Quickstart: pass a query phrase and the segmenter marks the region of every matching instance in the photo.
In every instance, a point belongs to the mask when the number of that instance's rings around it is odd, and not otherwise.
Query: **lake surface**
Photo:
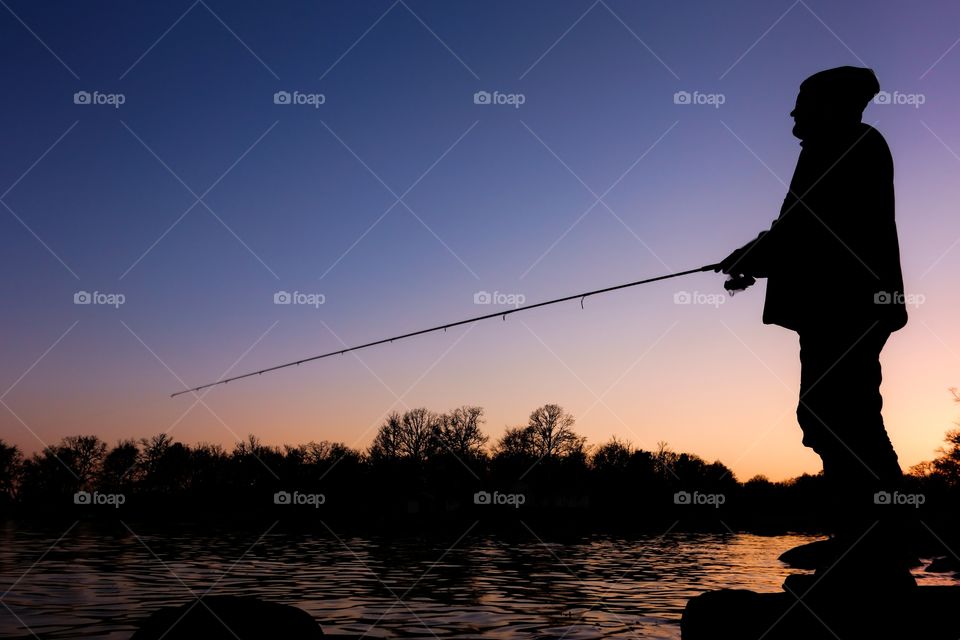
[[[788,570],[776,560],[780,552],[815,538],[797,535],[768,536],[676,533],[629,538],[596,534],[557,542],[532,528],[510,539],[475,531],[480,527],[430,539],[359,537],[322,530],[309,534],[270,530],[197,534],[154,530],[145,525],[116,526],[106,530],[81,523],[70,529],[21,528],[7,522],[0,531],[0,584],[5,592],[0,609],[0,638],[128,638],[139,620],[157,607],[191,601],[191,592],[256,596],[300,607],[314,615],[327,633],[350,633],[375,638],[500,638],[679,638],[679,619],[687,599],[704,591],[724,587],[777,592]],[[924,584],[954,580],[923,573]]]

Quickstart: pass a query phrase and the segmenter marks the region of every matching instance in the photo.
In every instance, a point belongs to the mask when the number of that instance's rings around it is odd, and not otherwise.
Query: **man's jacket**
[[[907,322],[895,214],[892,157],[883,136],[869,125],[862,124],[828,140],[801,142],[802,150],[779,216],[768,231],[762,233],[743,260],[756,275],[768,277],[763,323],[775,324],[797,331],[826,331],[839,326],[861,326],[865,330],[875,323],[891,332],[903,327]]]

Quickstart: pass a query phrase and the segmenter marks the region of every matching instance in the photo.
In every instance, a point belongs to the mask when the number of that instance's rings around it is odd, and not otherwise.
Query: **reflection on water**
[[[0,608],[0,638],[127,638],[140,618],[157,607],[186,603],[193,593],[252,595],[300,607],[314,615],[327,632],[383,637],[586,638],[614,637],[679,638],[679,619],[687,599],[706,590],[725,587],[777,592],[788,571],[775,559],[782,551],[813,539],[808,536],[764,536],[675,533],[637,538],[594,535],[560,543],[546,541],[531,528],[525,538],[514,540],[483,534],[458,532],[445,539],[389,539],[335,535],[323,528],[315,534],[263,532],[188,534],[151,531],[147,526],[131,525],[131,532],[119,525],[107,532],[79,523],[51,548],[65,531],[20,530],[8,522],[0,533],[0,580],[8,609]]]

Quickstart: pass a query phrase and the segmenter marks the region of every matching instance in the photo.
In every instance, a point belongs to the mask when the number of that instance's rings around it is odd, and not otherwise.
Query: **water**
[[[81,523],[68,530],[19,529],[9,522],[0,532],[0,585],[10,593],[1,598],[0,638],[128,638],[139,619],[157,607],[189,602],[193,593],[252,595],[300,607],[314,615],[327,633],[364,634],[373,638],[570,638],[679,638],[679,619],[687,599],[706,590],[725,587],[777,592],[787,571],[775,558],[785,550],[815,538],[800,535],[702,534],[677,533],[636,538],[593,535],[557,543],[529,527],[525,537],[507,541],[500,536],[462,532],[436,539],[359,537],[336,534],[324,528],[312,534],[279,531],[211,532],[204,534],[159,532],[144,525],[119,526],[105,531]]]

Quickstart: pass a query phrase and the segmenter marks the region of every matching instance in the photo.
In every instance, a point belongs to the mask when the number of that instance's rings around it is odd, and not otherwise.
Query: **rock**
[[[842,554],[845,549],[838,543],[836,538],[831,537],[807,543],[783,552],[778,559],[792,568],[812,570],[833,565]],[[916,554],[907,552],[904,561],[911,567],[921,566],[922,563]],[[959,566],[954,570],[960,570]]]
[[[827,566],[837,557],[837,545],[832,537],[801,545],[788,550],[781,554],[778,559],[793,568],[804,569],[815,569],[822,565]]]
[[[265,601],[250,597],[220,596],[204,596],[201,602],[194,600],[177,607],[164,607],[154,612],[143,621],[130,640],[195,640],[272,640],[281,638],[291,640],[310,640],[324,638],[321,628],[309,613],[295,607]]]
[[[955,640],[960,634],[960,620],[955,616],[960,607],[960,587],[917,587],[897,597],[888,594],[882,597],[857,594],[854,589],[845,597],[827,597],[816,599],[814,589],[800,601],[790,593],[759,593],[743,590],[722,590],[705,593],[688,601],[681,622],[682,640],[821,640],[868,638],[872,640],[900,640],[904,638],[922,638],[926,640]]]
[[[960,561],[956,558],[952,556],[935,558],[924,570],[925,572],[940,573],[947,573],[960,571]]]

